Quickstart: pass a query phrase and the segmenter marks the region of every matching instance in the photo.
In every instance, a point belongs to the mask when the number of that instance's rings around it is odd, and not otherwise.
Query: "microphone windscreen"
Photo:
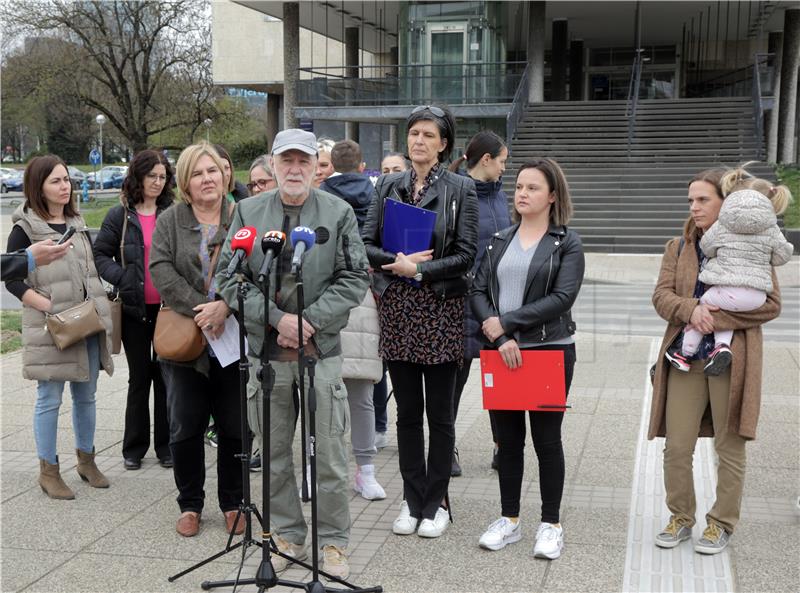
[[[316,244],[321,245],[325,244],[330,238],[330,232],[326,227],[320,226],[315,229],[316,237]]]
[[[257,232],[255,228],[251,226],[246,226],[238,230],[234,235],[231,241],[231,250],[235,251],[239,249],[243,250],[248,257],[251,254],[257,234]]]
[[[307,251],[316,243],[316,233],[308,227],[298,226],[292,230],[290,238],[293,249],[300,243],[304,243]]]
[[[261,244],[262,252],[265,254],[270,251],[276,256],[282,252],[286,239],[286,234],[280,231],[269,231],[262,237]]]

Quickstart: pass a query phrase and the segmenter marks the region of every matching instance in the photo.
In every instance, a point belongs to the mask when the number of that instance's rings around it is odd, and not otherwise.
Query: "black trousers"
[[[456,422],[461,397],[466,383],[470,374],[470,369],[473,359],[465,358],[461,368],[457,370],[456,382],[453,401],[453,421]],[[493,439],[493,443],[497,443],[496,429],[494,417],[490,414],[489,415],[490,425]]]
[[[215,358],[211,358],[208,378],[189,366],[165,362],[161,363],[166,387],[170,421],[170,447],[174,462],[174,479],[179,492],[177,500],[182,512],[188,511],[201,512],[204,504],[205,460],[204,434],[208,427],[209,416],[213,415],[218,433],[217,464],[218,492],[219,505],[222,511],[235,510],[243,497],[241,463],[236,455],[242,452],[241,431],[241,412],[239,396],[239,366],[234,363],[222,369]]]
[[[397,404],[397,433],[400,469],[404,484],[404,494],[412,517],[433,519],[448,490],[455,437],[452,412],[452,401],[457,366],[456,362],[433,365],[426,365],[390,360],[387,364]],[[429,444],[426,464],[423,426],[423,414],[427,415],[429,434]]]
[[[532,438],[539,465],[539,482],[541,497],[541,522],[558,523],[565,476],[565,465],[561,434],[561,428],[564,412],[527,412],[530,420]],[[498,458],[498,468],[502,515],[509,517],[519,517],[521,490],[524,469],[524,452],[526,432],[526,411],[491,411],[490,414],[494,417],[499,447]],[[553,345],[542,349],[549,350],[560,350],[564,351],[565,385],[568,394],[571,383],[576,357],[574,344],[560,346]]]
[[[144,457],[150,447],[150,428],[151,424],[149,404],[149,398],[152,383],[154,397],[153,410],[153,448],[159,460],[170,457],[169,442],[169,430],[165,387],[160,367],[153,346],[153,338],[156,319],[160,304],[146,305],[146,322],[132,316],[124,316],[122,326],[122,340],[129,369],[129,374],[122,453],[124,458],[140,460]]]

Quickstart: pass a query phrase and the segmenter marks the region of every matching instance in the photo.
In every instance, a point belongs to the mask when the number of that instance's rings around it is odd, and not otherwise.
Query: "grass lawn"
[[[796,166],[779,166],[776,167],[776,174],[780,182],[788,187],[793,195],[793,199],[784,215],[784,223],[786,228],[800,228],[800,167]]]
[[[22,346],[21,331],[21,320],[22,310],[2,310],[0,313],[0,333],[1,337],[0,346],[0,354],[16,351]]]

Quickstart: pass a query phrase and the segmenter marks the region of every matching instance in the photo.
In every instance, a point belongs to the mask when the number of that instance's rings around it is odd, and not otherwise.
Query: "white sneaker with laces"
[[[560,557],[563,546],[563,529],[559,526],[548,523],[541,523],[537,531],[536,541],[534,548],[534,557],[549,559],[555,559]]]
[[[400,513],[393,523],[392,530],[394,534],[401,535],[409,535],[416,532],[419,520],[411,516],[409,507],[406,501],[402,500],[400,507]]]
[[[438,538],[445,532],[449,524],[450,519],[447,509],[439,507],[434,518],[435,519],[422,519],[417,530],[417,535],[421,537],[432,538]]]
[[[356,473],[354,479],[354,490],[367,500],[380,500],[386,498],[386,494],[383,488],[377,481],[375,476],[374,465],[370,464],[357,467]]]
[[[521,523],[518,519],[515,523],[506,517],[502,517],[491,524],[484,534],[480,537],[479,546],[482,548],[494,551],[500,550],[509,544],[518,542],[522,538],[521,527]]]

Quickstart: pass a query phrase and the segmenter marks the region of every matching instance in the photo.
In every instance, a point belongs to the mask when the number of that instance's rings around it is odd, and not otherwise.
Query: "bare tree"
[[[71,45],[70,64],[62,64],[59,83],[61,91],[76,97],[86,106],[104,114],[134,151],[147,147],[150,135],[178,128],[196,129],[205,118],[219,116],[213,102],[219,90],[214,89],[211,78],[210,6],[207,1],[185,0],[155,1],[86,1],[53,0],[44,2],[18,1],[0,3],[0,18],[6,23],[5,30],[27,38],[52,40],[53,48],[59,43]],[[31,72],[31,76],[52,75],[52,63],[50,73]],[[8,42],[4,42],[4,50],[9,51]]]

